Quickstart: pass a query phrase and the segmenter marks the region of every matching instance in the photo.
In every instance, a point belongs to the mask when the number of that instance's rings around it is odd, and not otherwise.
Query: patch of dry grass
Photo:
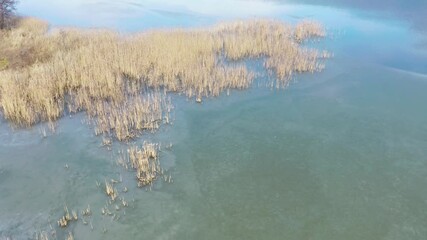
[[[301,42],[307,39],[312,38],[322,38],[326,36],[326,33],[322,25],[318,22],[310,20],[304,20],[300,22],[295,26],[294,34],[296,41]]]
[[[7,62],[7,66],[2,69],[0,66],[0,71],[7,67],[8,68],[16,69],[26,67],[35,63],[44,61],[50,58],[57,47],[57,40],[46,34],[48,30],[48,23],[34,18],[23,18],[19,20],[18,19],[16,28],[10,31],[6,30],[0,30],[0,60]]]
[[[133,145],[129,147],[126,152],[120,152],[120,156],[117,163],[127,169],[131,169],[136,171],[136,178],[138,181],[138,186],[143,187],[152,184],[154,180],[158,177],[163,174],[163,172],[160,166],[159,156],[160,146],[157,144],[145,142],[140,146]]]
[[[249,88],[254,78],[254,73],[243,64],[227,64],[225,60],[232,61],[263,57],[267,69],[277,77],[272,86],[285,87],[294,73],[320,71],[324,67],[318,60],[329,55],[313,49],[306,49],[301,44],[305,39],[324,37],[326,32],[320,24],[307,20],[294,27],[279,21],[257,20],[224,23],[210,28],[196,29],[155,30],[131,35],[120,35],[114,31],[66,29],[48,31],[48,26],[45,22],[35,19],[23,19],[14,30],[1,33],[0,54],[0,106],[5,118],[17,126],[29,126],[44,121],[53,122],[68,112],[85,111],[95,125],[96,133],[123,141],[135,137],[143,130],[156,130],[162,122],[168,122],[171,105],[170,100],[165,96],[170,92],[177,92],[201,101],[202,97],[217,96],[224,90]]]

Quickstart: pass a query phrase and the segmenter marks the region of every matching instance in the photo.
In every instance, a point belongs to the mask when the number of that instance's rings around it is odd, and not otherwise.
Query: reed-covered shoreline
[[[79,112],[85,112],[97,135],[102,135],[102,144],[109,147],[115,140],[127,142],[139,137],[144,131],[156,131],[161,125],[170,123],[173,106],[170,93],[180,94],[200,103],[207,97],[215,97],[231,89],[245,89],[250,87],[255,77],[255,71],[246,66],[245,60],[256,59],[263,61],[264,67],[270,75],[268,86],[285,88],[296,73],[321,71],[324,67],[322,59],[329,57],[329,52],[306,48],[303,43],[310,39],[324,38],[327,33],[321,24],[313,21],[303,21],[294,26],[276,20],[251,20],[217,24],[210,27],[195,29],[154,30],[133,34],[120,34],[111,30],[65,29],[50,29],[48,23],[35,18],[25,18],[20,20],[15,28],[0,32],[0,110],[4,118],[17,127],[30,127],[46,121],[52,128],[60,117]],[[141,145],[131,144],[118,153],[117,164],[130,171],[134,172],[138,187],[151,188],[156,179],[160,178],[169,183],[173,183],[172,176],[160,164],[161,144],[145,142]],[[97,181],[96,185],[108,198],[106,205],[101,210],[102,215],[117,221],[129,205],[124,195],[129,189],[123,185],[120,192],[116,185],[123,181],[105,178],[104,185]],[[80,212],[69,208],[64,203],[64,211],[57,221],[58,227],[64,229],[80,221],[93,230],[90,205]],[[39,232],[36,239],[49,239],[47,232]],[[74,239],[72,232],[68,232],[67,239]],[[51,236],[56,236],[56,231],[51,227]],[[106,234],[107,228],[103,227],[102,232]]]
[[[108,30],[66,29],[49,29],[48,23],[34,18],[24,18],[18,23],[16,28],[1,33],[1,44],[0,92],[0,107],[5,118],[15,126],[29,127],[40,122],[52,123],[66,114],[84,111],[94,124],[96,133],[122,141],[132,139],[145,130],[155,130],[164,122],[169,122],[172,105],[167,93],[176,92],[201,102],[203,97],[217,96],[225,90],[249,88],[254,78],[254,73],[243,64],[229,64],[223,60],[232,61],[263,57],[265,68],[275,76],[271,85],[279,88],[287,86],[293,74],[301,72],[314,72],[322,70],[324,66],[320,60],[329,56],[328,52],[305,48],[302,43],[308,39],[319,38],[326,36],[325,30],[321,24],[313,21],[303,21],[294,26],[276,20],[252,20],[223,23],[210,27],[195,29],[154,30],[133,34],[121,34]]]

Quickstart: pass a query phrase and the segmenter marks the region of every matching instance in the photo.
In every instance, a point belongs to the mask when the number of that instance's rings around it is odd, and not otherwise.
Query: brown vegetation
[[[310,38],[322,38],[326,36],[326,33],[324,29],[320,23],[310,20],[304,20],[302,21],[296,25],[294,34],[297,41],[300,42]]]
[[[23,19],[14,30],[0,32],[0,106],[5,118],[17,126],[29,126],[44,121],[53,122],[67,113],[85,111],[94,124],[96,133],[104,135],[105,141],[110,142],[109,138],[115,138],[121,141],[134,138],[143,130],[156,130],[162,122],[168,122],[171,109],[171,101],[165,96],[170,92],[182,93],[198,102],[202,102],[202,97],[217,96],[224,90],[249,88],[255,75],[243,64],[225,62],[261,57],[265,57],[265,67],[278,77],[273,86],[282,87],[287,85],[294,72],[312,72],[321,70],[324,66],[318,60],[328,55],[315,50],[302,48],[301,43],[305,39],[325,36],[325,31],[319,23],[305,21],[294,27],[278,21],[256,20],[221,24],[212,28],[184,30],[159,30],[130,35],[120,35],[111,31],[65,29],[48,31],[48,26],[45,22],[34,19]]]
[[[60,227],[64,228],[68,226],[69,222],[73,221],[77,221],[78,220],[78,216],[76,212],[74,211],[72,211],[71,215],[70,213],[67,206],[65,204],[64,209],[64,214],[57,222]]]
[[[138,186],[143,187],[151,184],[158,176],[162,174],[162,170],[160,166],[159,155],[160,145],[152,143],[144,142],[141,147],[137,146],[132,146],[128,148],[126,152],[122,152],[118,160],[118,163],[127,169],[131,169],[136,171],[136,178],[138,181]]]

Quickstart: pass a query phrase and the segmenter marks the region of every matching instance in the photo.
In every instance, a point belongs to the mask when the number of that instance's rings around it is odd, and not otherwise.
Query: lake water
[[[326,62],[326,69],[323,73],[298,75],[287,90],[273,90],[257,87],[207,100],[200,105],[174,95],[174,124],[162,127],[156,134],[146,133],[140,142],[147,139],[167,145],[173,143],[172,150],[161,150],[161,162],[173,178],[172,184],[158,179],[151,190],[137,188],[133,173],[125,171],[116,165],[117,149],[125,147],[116,143],[113,152],[100,147],[101,141],[84,122],[84,113],[60,119],[57,134],[42,139],[39,125],[30,130],[12,130],[6,121],[0,123],[0,239],[33,239],[36,231],[51,231],[49,224],[57,231],[57,239],[64,239],[70,230],[76,239],[255,239],[396,240],[427,239],[427,44],[422,15],[423,3],[399,11],[399,4],[411,4],[405,1],[393,1],[384,9],[376,4],[370,9],[356,1],[322,1],[318,7],[308,0],[305,4],[259,1],[176,1],[172,4],[168,1],[43,1],[22,1],[18,9],[21,13],[44,18],[56,26],[110,27],[126,32],[161,27],[189,27],[209,25],[219,21],[255,17],[271,17],[294,23],[302,18],[316,19],[327,25],[329,37],[312,46],[334,52],[334,57]],[[121,194],[129,203],[129,207],[113,212],[119,219],[101,215],[101,209],[106,203],[107,197],[95,182],[123,178],[116,188],[128,187],[129,191]],[[70,209],[83,210],[89,203],[93,213],[91,219],[93,229],[79,221],[65,230],[57,228],[56,222],[63,213],[64,203]],[[409,17],[404,11],[415,14]]]

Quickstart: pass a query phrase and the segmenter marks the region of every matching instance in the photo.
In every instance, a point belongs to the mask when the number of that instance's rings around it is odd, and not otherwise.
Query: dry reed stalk
[[[74,237],[72,233],[70,232],[69,232],[66,238],[66,240],[74,240]]]
[[[160,148],[158,144],[144,142],[141,147],[135,146],[128,147],[125,157],[127,160],[125,164],[126,168],[134,169],[136,172],[136,177],[138,181],[138,186],[143,187],[152,184],[152,183],[162,171],[160,166],[159,157],[159,150]],[[127,205],[128,203],[122,202],[123,205]]]
[[[88,207],[82,211],[82,215],[85,216],[90,216],[92,214],[91,209],[89,204]]]
[[[65,228],[70,224],[68,223],[72,221],[76,221],[78,220],[78,216],[76,211],[73,210],[70,215],[67,205],[65,205],[64,208],[64,214],[57,222],[58,226],[64,228]]]
[[[116,199],[118,195],[117,191],[112,184],[111,184],[105,180],[105,191],[108,197],[109,196],[113,202],[114,200],[115,202],[115,198]]]

